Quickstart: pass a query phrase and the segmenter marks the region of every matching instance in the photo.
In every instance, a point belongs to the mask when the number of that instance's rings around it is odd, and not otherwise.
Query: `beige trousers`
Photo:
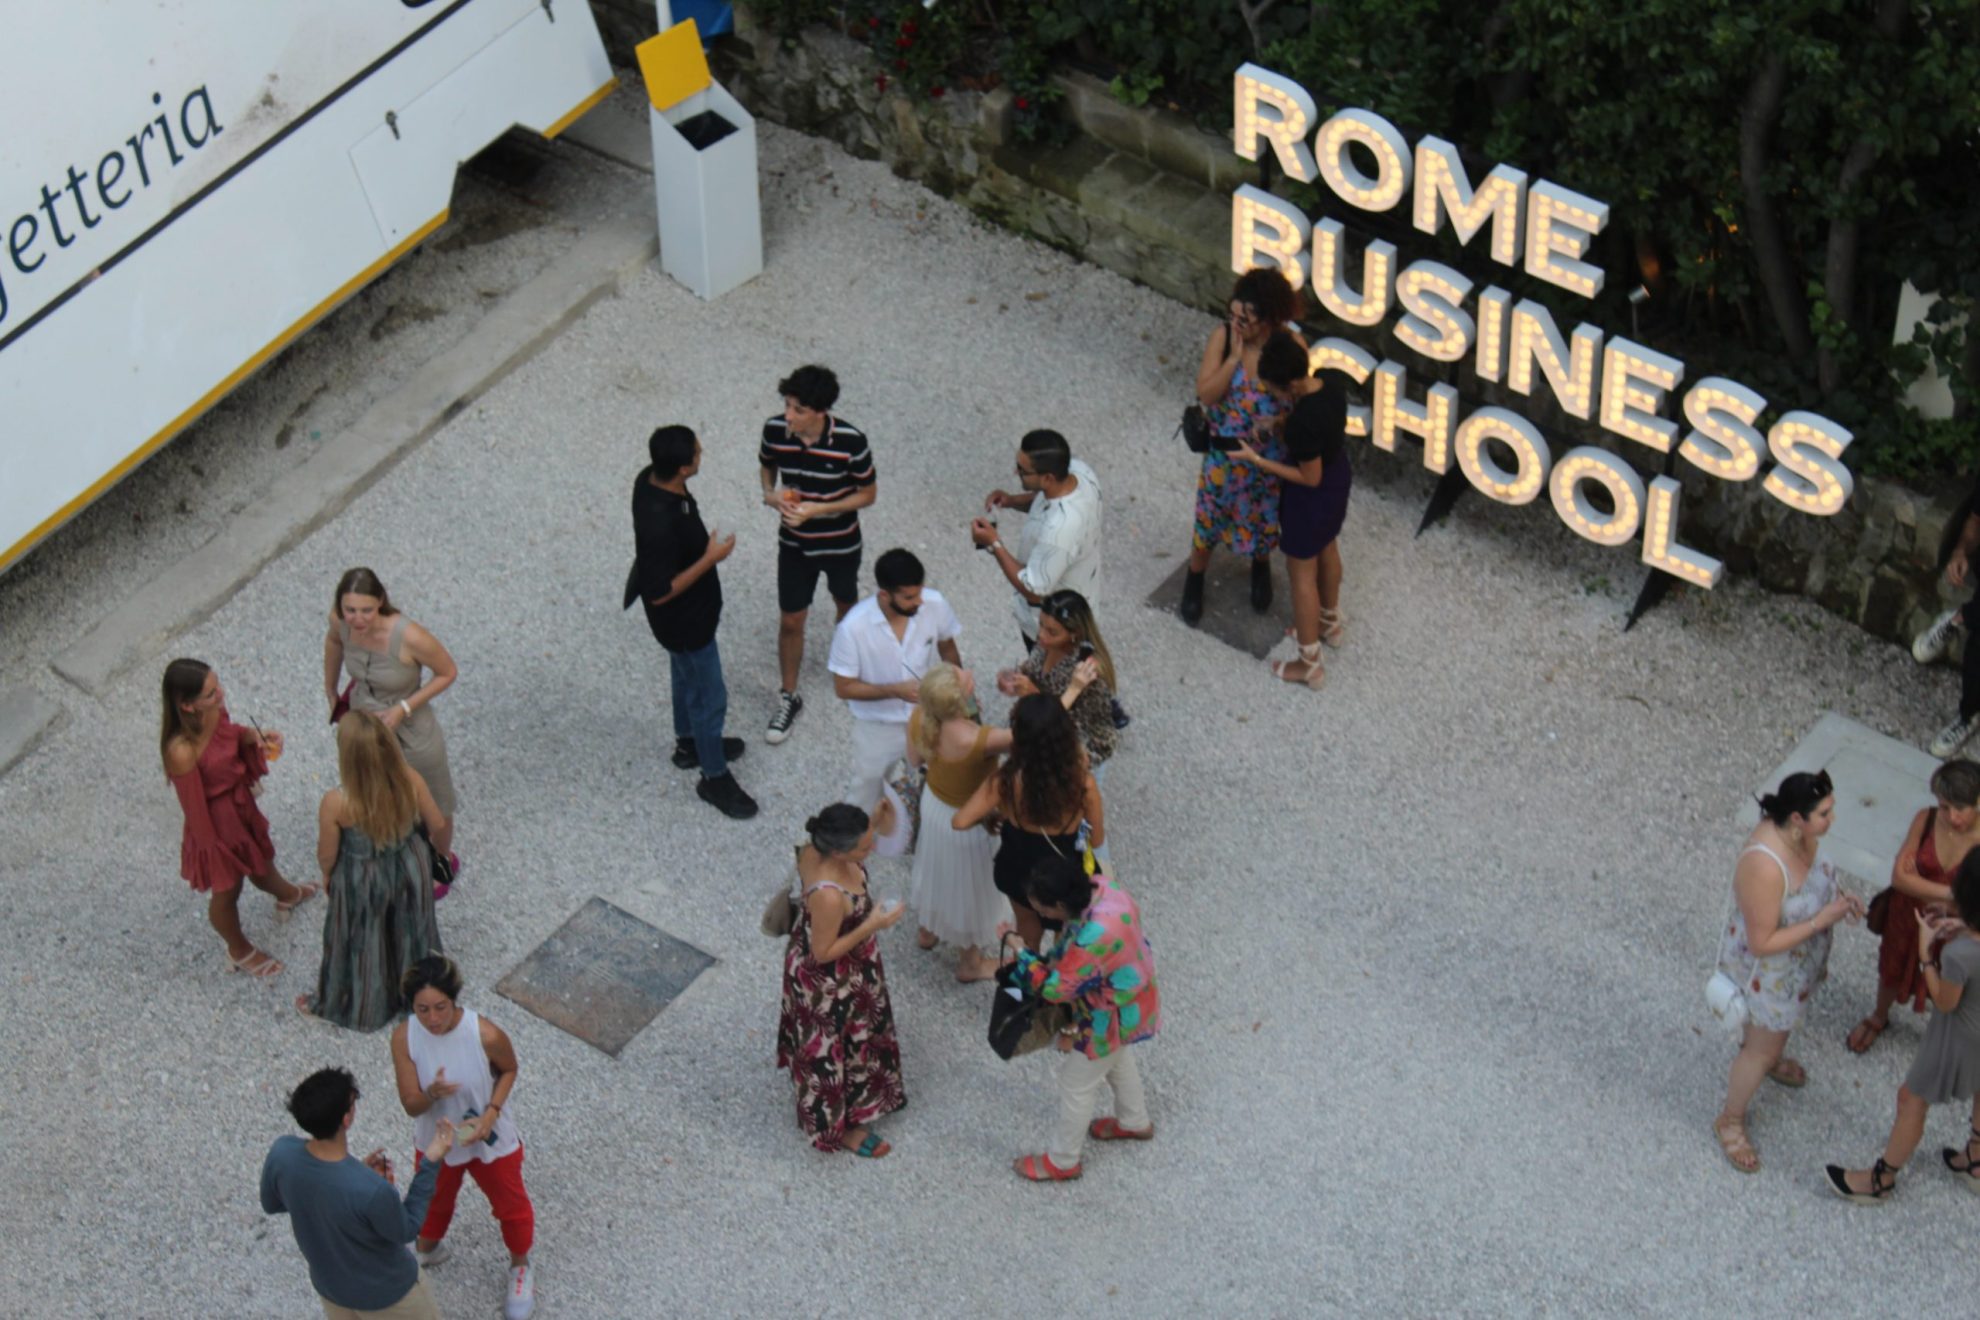
[[[1121,1127],[1136,1131],[1145,1130],[1151,1125],[1132,1047],[1123,1047],[1106,1058],[1095,1060],[1076,1050],[1067,1055],[1059,1070],[1060,1113],[1047,1151],[1053,1164],[1062,1169],[1078,1164],[1101,1086],[1111,1086],[1114,1098],[1114,1117]]]
[[[396,1303],[386,1309],[362,1311],[337,1305],[319,1296],[327,1320],[439,1320],[439,1314],[423,1274],[415,1285]]]

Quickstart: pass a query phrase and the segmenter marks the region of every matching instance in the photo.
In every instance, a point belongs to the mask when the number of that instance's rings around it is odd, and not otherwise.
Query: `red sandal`
[[[1152,1122],[1148,1128],[1138,1131],[1121,1127],[1116,1118],[1109,1116],[1093,1120],[1088,1129],[1089,1135],[1092,1139],[1103,1141],[1121,1140],[1134,1141],[1147,1141],[1153,1139],[1154,1131]]]
[[[1083,1167],[1077,1164],[1063,1169],[1053,1164],[1048,1155],[1043,1153],[1021,1157],[1014,1162],[1013,1167],[1020,1177],[1036,1182],[1077,1180],[1081,1175]]]

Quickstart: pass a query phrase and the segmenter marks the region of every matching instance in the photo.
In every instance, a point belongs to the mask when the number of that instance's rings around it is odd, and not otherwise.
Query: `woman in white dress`
[[[980,724],[971,672],[938,662],[921,677],[919,703],[908,724],[909,763],[927,768],[912,877],[911,905],[919,925],[918,945],[925,950],[947,941],[961,948],[957,978],[964,983],[993,978],[998,963],[984,949],[996,942],[998,926],[1010,917],[1009,906],[992,881],[996,841],[981,825],[964,831],[953,828],[953,818],[994,768],[1013,738],[1009,730]]]

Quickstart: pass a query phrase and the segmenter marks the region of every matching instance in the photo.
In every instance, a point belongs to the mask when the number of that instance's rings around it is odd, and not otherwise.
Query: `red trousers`
[[[534,1233],[534,1211],[522,1179],[523,1148],[519,1146],[512,1154],[495,1161],[472,1161],[461,1165],[443,1164],[438,1174],[436,1187],[419,1237],[433,1243],[443,1238],[452,1220],[464,1175],[471,1175],[486,1196],[499,1223],[504,1242],[512,1256],[524,1256],[532,1249]],[[415,1173],[424,1160],[423,1154],[415,1154]]]

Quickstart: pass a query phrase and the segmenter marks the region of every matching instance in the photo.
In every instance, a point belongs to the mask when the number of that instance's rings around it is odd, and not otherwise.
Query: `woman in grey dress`
[[[1893,1193],[1897,1176],[1921,1141],[1929,1106],[1956,1100],[1972,1100],[1970,1136],[1962,1149],[1942,1148],[1941,1159],[1967,1189],[1980,1191],[1980,993],[1966,994],[1980,973],[1980,848],[1963,858],[1951,886],[1959,918],[1934,920],[1921,910],[1911,915],[1918,928],[1920,968],[1934,1010],[1911,1067],[1897,1093],[1896,1115],[1883,1152],[1870,1169],[1845,1169],[1836,1165],[1825,1166],[1829,1185],[1840,1197],[1859,1204],[1877,1204]]]
[[[320,804],[317,855],[327,894],[322,960],[315,993],[297,997],[299,1012],[351,1029],[372,1031],[391,1022],[401,1010],[400,979],[419,958],[443,951],[435,919],[431,849],[447,849],[452,831],[422,777],[409,767],[395,739],[377,716],[354,710],[341,719],[337,732],[340,785],[325,794]]]
[[[445,737],[430,703],[455,682],[458,670],[449,652],[431,633],[399,612],[390,602],[385,587],[370,569],[360,567],[346,571],[337,585],[324,646],[325,694],[334,713],[337,705],[339,670],[349,676],[349,708],[375,713],[395,735],[409,765],[421,775],[450,825],[458,805],[447,757]]]

